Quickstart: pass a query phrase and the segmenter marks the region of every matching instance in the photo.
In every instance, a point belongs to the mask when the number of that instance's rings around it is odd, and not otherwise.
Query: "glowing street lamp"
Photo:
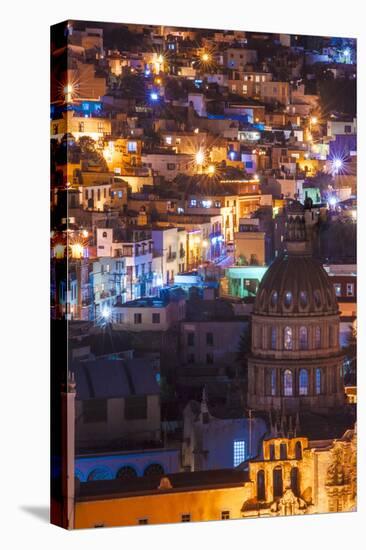
[[[72,84],[70,83],[66,85],[65,85],[64,89],[65,101],[66,102],[68,103],[72,101],[72,95],[74,91],[74,88]]]
[[[208,166],[208,174],[212,176],[214,175],[216,170],[215,165],[212,165],[212,164]]]
[[[316,116],[312,116],[310,120],[312,125],[316,125],[318,122],[318,118]]]
[[[202,61],[206,63],[209,62],[210,58],[210,55],[206,52],[204,52],[201,57]]]
[[[343,162],[341,159],[337,158],[332,161],[332,171],[333,175],[335,175],[339,173],[339,172],[343,167]]]
[[[205,158],[204,152],[200,149],[196,152],[195,157],[196,164],[199,166],[202,166],[204,162]]]

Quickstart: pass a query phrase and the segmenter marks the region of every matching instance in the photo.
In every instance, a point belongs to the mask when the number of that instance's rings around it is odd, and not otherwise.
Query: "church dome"
[[[338,306],[334,290],[329,277],[320,263],[310,255],[287,254],[275,259],[268,269],[259,286],[254,307],[254,313],[259,315],[290,316],[317,316],[338,314]]]

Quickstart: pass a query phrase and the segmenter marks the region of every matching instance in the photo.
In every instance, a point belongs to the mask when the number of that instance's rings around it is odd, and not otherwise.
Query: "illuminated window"
[[[284,380],[283,378],[284,386],[284,395],[287,396],[292,396],[293,394],[293,378],[292,371],[288,369],[284,371]]]
[[[276,327],[271,327],[271,349],[274,350],[276,349],[277,335],[277,331]]]
[[[293,349],[293,345],[292,328],[287,326],[284,330],[284,349],[287,350],[291,350]]]
[[[301,369],[299,375],[299,394],[302,395],[308,395],[308,371],[305,369]]]
[[[334,287],[335,293],[337,297],[341,296],[342,292],[342,288],[340,283],[336,283],[335,285],[334,283]]]
[[[306,327],[305,326],[301,326],[299,330],[299,345],[301,350],[305,350],[308,349],[308,331]]]
[[[274,307],[277,305],[278,299],[278,295],[277,291],[274,291],[271,296],[271,306]]]
[[[271,395],[274,396],[276,395],[276,371],[273,367],[273,369],[271,369]]]
[[[318,349],[321,347],[321,330],[320,326],[316,326],[315,329],[315,348]]]
[[[234,454],[233,460],[233,464],[235,468],[237,466],[245,460],[245,441],[243,440],[235,440],[233,446],[233,456]]]
[[[292,293],[289,291],[288,290],[285,294],[285,297],[284,302],[286,307],[290,307],[292,304]]]
[[[133,141],[129,141],[127,146],[128,152],[137,152],[137,142]]]
[[[317,395],[321,394],[322,388],[322,373],[320,368],[318,368],[316,369],[315,382],[315,392]]]

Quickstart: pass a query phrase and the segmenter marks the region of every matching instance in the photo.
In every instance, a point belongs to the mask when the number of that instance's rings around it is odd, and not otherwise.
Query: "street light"
[[[201,167],[204,162],[205,156],[203,151],[201,150],[203,149],[199,149],[196,153],[195,156],[195,160],[197,165]]]

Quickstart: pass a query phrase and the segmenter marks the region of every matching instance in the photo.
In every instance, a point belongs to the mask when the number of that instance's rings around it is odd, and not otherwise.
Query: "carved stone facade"
[[[99,491],[95,498],[89,489],[76,497],[75,528],[99,526],[136,525],[143,517],[146,523],[155,524],[178,522],[297,515],[356,510],[356,430],[348,430],[339,440],[308,441],[306,437],[283,438],[279,437],[263,441],[262,459],[248,461],[248,470],[216,470],[208,477],[208,472],[166,475],[156,479],[156,483],[141,499],[141,489],[137,484],[135,490],[126,491],[122,486],[120,494],[114,489],[112,498],[113,481],[107,482],[104,495]],[[243,477],[230,482],[233,473]],[[225,483],[223,475],[228,477]]]

